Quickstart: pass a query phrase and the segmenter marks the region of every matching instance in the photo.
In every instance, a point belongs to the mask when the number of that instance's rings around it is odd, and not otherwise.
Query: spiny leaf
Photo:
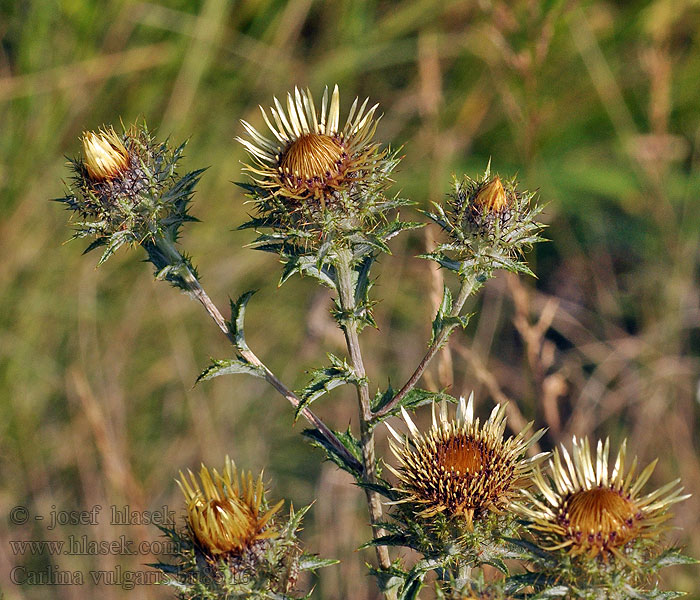
[[[259,367],[252,365],[240,357],[235,359],[230,359],[218,360],[212,359],[212,364],[203,371],[198,377],[196,382],[209,380],[222,375],[239,374],[246,374],[262,378],[266,377],[264,371]]]
[[[239,349],[246,350],[248,349],[244,333],[244,323],[245,311],[247,304],[251,297],[255,294],[257,290],[250,290],[241,295],[235,302],[233,301],[230,302],[231,312],[231,319],[227,324],[231,333],[235,340],[236,345]]]
[[[409,410],[413,411],[419,407],[430,404],[445,401],[456,404],[457,400],[452,396],[444,392],[434,392],[418,388],[414,388],[405,395],[398,404],[391,409],[388,413],[376,418],[372,423],[373,428],[374,427],[388,418],[396,415],[400,413],[402,407]],[[372,408],[373,412],[378,412],[392,400],[396,394],[390,386],[385,393],[378,392],[375,396]]]
[[[111,235],[107,244],[99,244],[102,245],[107,245],[107,247],[103,253],[97,264],[98,267],[103,264],[123,245],[130,242],[132,243],[136,241],[131,230],[125,230],[123,231],[119,231]]]
[[[369,489],[376,492],[390,500],[394,501],[399,499],[399,494],[392,489],[387,483],[382,483],[358,482],[357,485],[365,489]]]
[[[328,355],[331,365],[323,368],[312,371],[312,379],[298,394],[300,398],[300,402],[295,411],[295,421],[297,420],[302,411],[317,399],[339,386],[349,384],[357,384],[360,380],[350,365],[345,361],[329,353]]]
[[[295,535],[301,524],[302,519],[311,508],[312,504],[309,504],[296,511],[294,510],[293,506],[290,505],[289,518],[282,531],[282,537],[288,540],[294,539]]]
[[[547,560],[553,559],[550,553],[542,549],[536,545],[526,540],[508,537],[503,540],[523,549],[528,553],[539,558]]]
[[[438,308],[436,316],[432,324],[432,332],[430,345],[434,344],[437,340],[441,333],[447,329],[449,331],[455,327],[460,326],[464,328],[468,323],[470,315],[464,316],[452,315],[453,306],[452,295],[448,287],[445,284],[442,301]]]
[[[505,575],[508,576],[509,570],[505,562],[501,558],[497,557],[493,557],[483,563],[492,566],[498,570]]]
[[[312,445],[325,450],[327,459],[332,461],[338,466],[352,475],[357,481],[361,481],[363,475],[361,471],[362,459],[362,453],[360,443],[352,434],[349,427],[346,432],[333,432],[337,438],[346,449],[350,455],[356,459],[354,465],[332,445],[328,441],[317,429],[306,429],[302,432],[304,436],[310,439]]]
[[[537,600],[551,598],[559,598],[567,596],[570,591],[568,587],[562,585],[558,585],[546,589],[539,592],[530,596],[528,596],[529,600]]]
[[[298,273],[301,275],[309,275],[317,279],[330,288],[335,289],[335,282],[330,271],[327,267],[318,268],[316,258],[312,256],[288,255],[284,253],[285,262],[283,268],[283,272],[278,285],[280,286],[290,278],[294,274]]]
[[[670,548],[651,561],[655,568],[659,568],[676,565],[686,565],[697,564],[699,560],[682,554],[678,548]]]
[[[313,571],[317,569],[335,565],[341,561],[334,559],[323,559],[315,555],[303,554],[299,560],[299,569],[302,571]]]

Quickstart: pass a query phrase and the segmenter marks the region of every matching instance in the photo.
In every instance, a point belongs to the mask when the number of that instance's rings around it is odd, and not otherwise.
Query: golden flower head
[[[358,107],[358,98],[354,101],[344,126],[340,126],[340,109],[339,90],[336,84],[329,101],[328,87],[324,93],[318,113],[310,90],[302,91],[295,87],[294,95],[287,93],[287,109],[275,98],[273,107],[269,108],[271,119],[264,108],[260,107],[264,119],[273,137],[262,135],[246,121],[241,121],[250,139],[237,138],[244,146],[252,158],[252,164],[246,166],[256,184],[273,196],[293,204],[312,203],[325,207],[333,204],[336,195],[372,178],[375,167],[386,153],[379,151],[379,145],[371,141],[378,122],[374,117],[378,104],[368,109],[368,98]]]
[[[548,550],[566,549],[571,556],[585,555],[592,557],[613,555],[621,556],[620,550],[628,543],[640,538],[653,537],[659,532],[659,525],[669,518],[667,506],[685,499],[676,480],[646,495],[641,495],[641,490],[651,475],[656,463],[652,462],[635,478],[637,459],[633,460],[630,470],[625,475],[626,441],[622,443],[611,474],[609,470],[609,440],[597,444],[596,454],[593,458],[587,437],[581,440],[574,437],[571,455],[562,445],[560,452],[557,448],[549,462],[549,476],[546,480],[538,466],[532,477],[541,496],[526,492],[530,505],[517,504],[516,510],[532,522],[530,528]]]
[[[399,444],[391,443],[391,448],[399,463],[398,469],[387,467],[400,479],[396,489],[404,496],[400,502],[414,503],[419,506],[418,516],[427,517],[443,512],[450,516],[460,516],[466,519],[468,528],[472,526],[473,520],[484,515],[490,510],[503,509],[519,491],[520,486],[530,475],[534,465],[545,457],[545,452],[531,458],[524,458],[525,452],[543,435],[544,429],[527,438],[531,423],[515,437],[503,438],[506,424],[505,405],[497,405],[484,423],[473,417],[473,393],[467,402],[460,397],[455,420],[448,420],[446,403],[441,404],[438,419],[434,404],[432,428],[426,433],[421,433],[406,412],[402,411],[411,436],[400,436],[388,425],[390,431]]]
[[[227,456],[223,474],[219,474],[214,468],[211,472],[202,464],[199,474],[199,482],[192,472],[188,470],[189,480],[180,471],[180,478],[177,482],[186,499],[187,521],[192,532],[203,549],[214,555],[229,553],[238,554],[249,548],[257,541],[277,536],[277,531],[270,526],[270,520],[283,504],[283,500],[270,509],[266,510],[265,493],[261,474],[255,481],[251,472],[238,474],[232,461]]]
[[[100,181],[111,180],[126,170],[129,165],[129,155],[124,145],[112,127],[96,132],[89,131],[83,133],[82,142],[85,167],[90,178],[94,181]]]
[[[496,176],[482,186],[475,197],[474,202],[474,206],[485,212],[496,214],[504,211],[507,207],[509,203],[507,195],[499,176]]]

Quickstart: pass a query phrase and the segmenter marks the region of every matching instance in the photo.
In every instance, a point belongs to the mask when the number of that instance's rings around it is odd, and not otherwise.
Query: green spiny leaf
[[[444,392],[434,392],[418,388],[414,388],[407,393],[395,407],[394,407],[386,414],[376,418],[372,423],[372,427],[374,427],[388,418],[399,414],[402,408],[413,411],[421,406],[437,403],[444,401],[455,403],[458,401],[452,396]],[[394,397],[397,393],[390,387],[383,393],[378,391],[374,399],[372,408],[373,412],[377,412],[384,408]]]
[[[244,350],[248,349],[244,333],[244,323],[245,311],[247,304],[251,297],[255,294],[257,290],[250,290],[241,295],[235,302],[233,301],[230,302],[231,312],[231,319],[227,324],[238,348]]]
[[[302,571],[314,571],[318,569],[338,564],[341,561],[334,559],[323,559],[315,555],[303,554],[299,560],[299,569]]]
[[[303,410],[316,400],[333,389],[342,385],[359,383],[360,381],[352,367],[344,360],[342,360],[332,354],[327,354],[332,365],[312,371],[312,379],[303,389],[298,392],[300,398],[300,402],[295,411],[295,422]]]
[[[266,377],[264,371],[259,367],[252,365],[245,360],[240,358],[219,360],[212,359],[212,364],[204,370],[198,377],[196,382],[209,380],[222,375],[239,374],[246,374],[262,378]]]
[[[363,476],[360,465],[362,464],[362,452],[360,442],[352,435],[349,426],[347,432],[333,432],[337,438],[346,449],[350,455],[356,459],[356,463],[350,463],[346,457],[339,453],[335,447],[329,443],[327,439],[316,429],[306,429],[302,432],[304,436],[310,439],[312,445],[325,450],[327,459],[333,462],[342,469],[350,473],[357,481],[361,481]]]

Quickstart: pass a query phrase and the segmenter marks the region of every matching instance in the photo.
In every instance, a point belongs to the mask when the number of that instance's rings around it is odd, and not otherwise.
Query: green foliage
[[[413,411],[422,406],[429,405],[445,401],[456,404],[457,400],[452,396],[443,392],[434,392],[418,388],[413,388],[397,403],[387,412],[380,416],[376,416],[372,423],[373,428],[390,417],[399,415],[402,408]],[[383,392],[379,389],[375,396],[372,406],[373,412],[377,413],[383,409],[393,400],[396,395],[396,391],[390,386]]]
[[[248,348],[245,338],[244,328],[245,310],[249,301],[256,292],[256,290],[252,290],[241,294],[236,301],[230,300],[231,319],[227,323],[228,328],[234,340],[235,344],[238,349],[244,350]]]
[[[353,436],[349,426],[345,432],[339,431],[334,431],[333,433],[350,455],[356,459],[356,463],[350,463],[333,445],[329,444],[328,439],[324,436],[316,429],[305,429],[302,434],[308,438],[313,446],[320,448],[325,451],[326,459],[334,462],[337,466],[351,474],[358,481],[362,480],[363,474],[358,468],[358,464],[362,465],[362,448],[359,440]]]
[[[475,520],[471,529],[467,525],[466,520],[459,516],[450,517],[441,512],[429,518],[421,518],[416,516],[414,508],[407,503],[396,503],[396,510],[392,512],[393,521],[382,523],[382,527],[389,532],[387,536],[375,539],[372,543],[411,548],[429,560],[441,578],[448,578],[466,568],[478,568],[484,565],[492,566],[505,575],[509,573],[505,560],[519,558],[519,552],[508,538],[517,532],[517,524],[513,516],[508,514],[489,513],[484,518]]]
[[[527,572],[508,576],[507,586],[511,593],[526,593],[528,599],[555,597],[578,598],[586,600],[613,600],[665,598],[674,598],[685,594],[671,591],[663,592],[657,588],[658,570],[667,566],[698,563],[695,559],[685,556],[676,548],[660,549],[658,541],[642,538],[637,538],[620,549],[621,555],[589,556],[585,554],[573,557],[567,549],[546,551],[526,540],[512,539],[507,540],[521,549],[522,553],[518,558],[530,565]]]
[[[246,374],[258,377],[264,378],[264,371],[259,367],[252,365],[240,356],[234,359],[221,359],[223,360],[212,359],[210,364],[207,368],[203,370],[197,378],[197,382],[210,380],[223,375],[242,374]]]
[[[445,285],[443,293],[443,297],[438,309],[436,316],[432,324],[432,333],[430,343],[431,345],[437,342],[441,333],[446,329],[449,331],[459,326],[465,328],[469,321],[470,315],[465,316],[453,315],[453,304],[451,290]],[[447,341],[446,337],[443,344]]]
[[[339,386],[349,384],[357,384],[362,381],[347,362],[329,353],[328,358],[330,362],[330,366],[312,371],[312,379],[304,388],[297,393],[301,401],[298,406],[295,413],[295,420],[297,420],[303,409],[309,406],[316,400],[333,389]]]

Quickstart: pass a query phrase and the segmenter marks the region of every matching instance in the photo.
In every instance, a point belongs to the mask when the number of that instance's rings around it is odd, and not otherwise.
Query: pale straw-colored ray
[[[333,91],[328,116],[328,125],[326,129],[326,134],[329,135],[337,134],[339,125],[339,110],[340,106],[339,91],[338,85],[336,84]]]
[[[624,467],[626,452],[626,444],[627,440],[625,439],[622,443],[618,452],[617,456],[611,477],[611,481],[615,482],[616,484],[620,484],[622,481],[624,471]]]
[[[277,97],[273,97],[273,101],[275,106],[276,111],[272,113],[281,121],[283,130],[288,139],[294,139],[300,136],[296,135],[293,127],[288,119],[284,109]]]
[[[597,485],[607,486],[608,467],[609,447],[609,438],[607,438],[604,445],[601,440],[598,440],[596,451],[596,481]]]
[[[566,447],[562,446],[560,447],[561,453],[566,463],[569,475],[573,486],[578,488],[582,486],[584,482],[580,480],[577,474],[577,471],[573,462],[571,456]]]
[[[328,86],[326,86],[323,95],[321,105],[321,114],[319,124],[319,132],[326,134],[327,132],[327,117],[328,95]]]
[[[420,437],[420,432],[419,430],[412,420],[410,416],[403,406],[401,408],[402,417],[405,421],[410,432],[413,437],[416,438]]]

